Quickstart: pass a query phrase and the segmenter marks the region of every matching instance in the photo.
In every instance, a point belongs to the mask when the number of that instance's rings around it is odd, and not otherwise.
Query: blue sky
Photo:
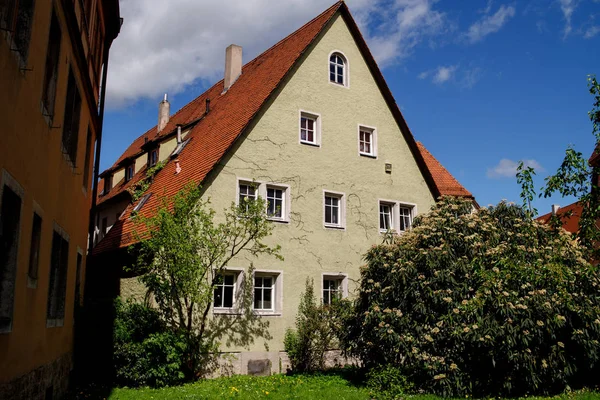
[[[494,204],[503,199],[519,201],[519,188],[514,177],[514,163],[524,159],[538,171],[537,188],[545,177],[559,166],[567,146],[572,145],[587,157],[592,153],[594,142],[587,113],[593,101],[587,90],[587,74],[600,73],[600,0],[544,0],[518,1],[348,0],[347,4],[356,18],[413,133],[463,185],[473,193],[481,205]],[[109,167],[135,138],[156,124],[158,103],[165,91],[169,93],[173,113],[221,78],[225,47],[232,42],[244,46],[244,62],[248,61],[331,5],[331,0],[290,0],[284,4],[270,0],[247,0],[241,5],[237,1],[174,0],[167,2],[156,0],[122,0],[123,29],[113,46],[109,67],[108,91],[101,162],[101,170]],[[537,199],[535,205],[540,213],[548,212],[552,203],[567,205],[572,199]],[[178,8],[177,14],[170,12],[169,7]]]

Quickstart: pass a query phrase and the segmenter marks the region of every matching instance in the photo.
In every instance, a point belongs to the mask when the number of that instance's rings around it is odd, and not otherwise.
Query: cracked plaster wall
[[[427,212],[435,201],[395,121],[343,19],[339,16],[304,59],[302,63],[251,129],[247,136],[204,186],[205,195],[211,198],[213,208],[220,211],[236,199],[237,177],[289,185],[291,193],[290,223],[273,222],[275,229],[269,241],[282,245],[283,262],[270,258],[252,260],[257,269],[283,270],[283,308],[281,316],[269,316],[272,339],[269,343],[270,351],[283,350],[283,337],[286,327],[293,327],[301,293],[307,277],[314,278],[316,295],[321,293],[322,273],[340,272],[348,275],[350,297],[355,289],[363,254],[373,244],[382,242],[378,227],[378,199],[403,201],[417,204],[417,213]],[[346,226],[344,230],[325,228],[323,224],[323,189],[346,193]],[[320,114],[322,121],[321,147],[299,144],[299,109]],[[349,59],[350,87],[346,88],[329,83],[328,70],[329,54],[334,50],[340,50]],[[378,148],[376,159],[358,156],[358,124],[377,128]],[[259,339],[249,350],[256,351],[264,350],[263,342]],[[242,259],[231,267],[248,267],[249,261]],[[386,174],[384,168],[386,162],[393,163],[393,173]]]

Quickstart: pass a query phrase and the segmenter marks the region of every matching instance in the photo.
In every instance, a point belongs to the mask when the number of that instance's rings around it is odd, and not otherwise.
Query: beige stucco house
[[[113,279],[121,273],[109,268],[127,264],[127,247],[134,242],[135,222],[128,218],[134,209],[144,215],[151,215],[163,197],[175,193],[191,181],[200,185],[217,212],[244,197],[262,196],[268,201],[274,232],[269,240],[282,246],[283,262],[272,258],[254,260],[255,278],[247,281],[255,285],[254,308],[269,324],[272,337],[265,352],[265,343],[258,341],[248,349],[231,347],[227,350],[239,353],[237,371],[245,373],[250,359],[270,359],[273,372],[277,372],[281,357],[285,329],[293,325],[306,278],[312,278],[323,302],[329,302],[332,296],[350,296],[358,278],[363,255],[372,244],[382,243],[382,233],[391,228],[399,232],[409,229],[415,216],[429,210],[440,195],[471,196],[413,136],[406,124],[385,81],[345,3],[339,2],[242,67],[242,48],[232,45],[226,50],[225,78],[172,116],[166,97],[160,104],[159,124],[136,139],[111,168],[103,172],[96,225],[93,279],[101,288],[87,292],[98,297],[130,293],[132,281]],[[227,313],[233,302],[233,292],[249,262],[242,258],[230,267],[221,292],[215,299],[213,314]],[[131,189],[157,161],[167,161],[141,199],[132,202]]]

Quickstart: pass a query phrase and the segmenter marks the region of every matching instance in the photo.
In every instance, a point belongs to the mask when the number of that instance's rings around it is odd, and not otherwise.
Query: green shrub
[[[400,369],[392,365],[385,365],[372,368],[366,375],[366,385],[377,398],[387,398],[394,399],[399,398],[404,394],[411,389],[411,385],[407,380]]]
[[[594,384],[599,373],[598,364],[600,352],[600,283],[598,270],[583,259],[581,248],[570,234],[552,229],[527,218],[522,208],[505,203],[473,212],[471,202],[444,197],[431,212],[417,219],[412,230],[401,235],[392,244],[375,246],[366,255],[367,265],[362,267],[358,298],[341,331],[344,347],[369,367],[392,364],[420,389],[446,396],[491,396],[559,392],[567,388]]]
[[[312,280],[307,279],[305,291],[301,296],[299,308],[296,320],[296,330],[290,329],[287,330],[284,338],[284,348],[287,353],[294,372],[303,372],[321,370],[325,369],[325,356],[327,351],[336,347],[337,343],[334,332],[334,313],[331,306],[317,305],[315,298],[313,284]]]
[[[184,338],[178,336],[167,330],[157,311],[142,304],[116,300],[116,315],[114,333],[114,362],[117,382],[122,385],[131,386],[150,386],[157,387],[182,383],[184,379],[182,360],[186,345]]]

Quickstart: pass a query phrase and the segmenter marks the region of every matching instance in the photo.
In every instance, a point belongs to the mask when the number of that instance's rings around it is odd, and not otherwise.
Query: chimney
[[[181,124],[177,124],[177,144],[181,144],[182,142],[182,134],[181,129],[182,125]]]
[[[164,98],[159,105],[158,123],[157,128],[157,132],[161,132],[165,127],[169,121],[170,115],[170,104],[167,99],[167,95],[165,92]]]
[[[224,77],[224,93],[228,90],[238,78],[241,74],[242,70],[242,47],[237,45],[232,44],[226,48],[225,70]]]
[[[558,211],[560,208],[560,206],[556,204],[553,204],[552,207],[552,215],[556,215]]]
[[[208,98],[206,99],[205,114],[208,114],[210,111],[210,99]]]

